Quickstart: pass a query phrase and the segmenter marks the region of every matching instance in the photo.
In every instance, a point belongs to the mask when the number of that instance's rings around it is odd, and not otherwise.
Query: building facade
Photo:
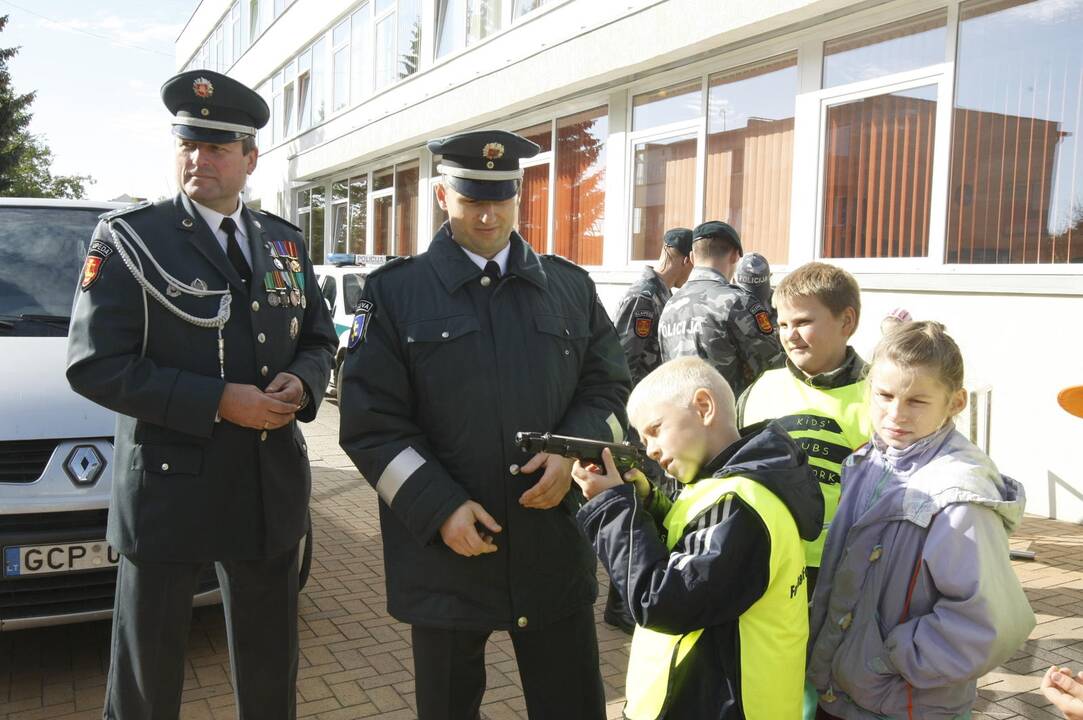
[[[867,356],[879,335],[879,318],[896,306],[945,323],[965,352],[972,406],[961,420],[1006,472],[1025,483],[1030,512],[1083,521],[1083,422],[1058,410],[1056,391],[1083,382],[1083,153],[1079,137],[1083,121],[1083,0],[765,0],[727,3],[701,0],[201,0],[176,43],[178,69],[211,67],[259,89],[272,109],[272,120],[261,133],[259,166],[248,189],[250,200],[301,225],[316,262],[329,252],[409,254],[423,251],[443,218],[433,199],[434,159],[424,146],[429,138],[484,126],[521,132],[543,147],[525,166],[519,230],[537,250],[562,254],[591,270],[610,309],[643,265],[657,258],[665,228],[724,218],[740,230],[747,249],[764,253],[778,275],[818,258],[847,267],[863,285],[863,319],[854,345]]]

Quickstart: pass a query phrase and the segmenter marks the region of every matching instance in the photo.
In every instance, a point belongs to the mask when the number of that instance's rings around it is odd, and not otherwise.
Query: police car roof
[[[331,253],[326,256],[327,264],[338,267],[349,266],[358,266],[373,267],[382,265],[398,256],[392,255],[368,255],[349,253]]]
[[[81,208],[102,209],[111,210],[126,207],[132,203],[85,200],[30,198],[18,198],[6,197],[0,199],[0,206],[17,206],[28,207],[35,206]]]

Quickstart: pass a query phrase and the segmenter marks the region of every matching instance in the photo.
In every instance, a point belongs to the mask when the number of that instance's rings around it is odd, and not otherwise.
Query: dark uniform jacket
[[[295,422],[276,430],[260,431],[214,420],[226,381],[264,387],[282,370],[302,379],[311,401],[296,416],[303,422],[314,418],[327,383],[337,338],[297,228],[274,216],[245,210],[243,214],[251,249],[253,292],[249,295],[212,232],[184,194],[122,215],[136,231],[159,264],[178,280],[190,285],[198,278],[210,289],[232,289],[231,316],[223,329],[225,378],[220,377],[217,330],[189,324],[148,296],[145,357],[140,356],[144,335],[144,293],[119,255],[105,222],[99,224],[93,239],[106,245],[97,279],[77,295],[69,339],[67,375],[73,390],[118,413],[108,540],[121,554],[163,562],[261,558],[281,553],[295,545],[307,530],[310,471],[305,441]],[[270,241],[292,241],[300,251],[305,279],[306,307],[268,304],[262,278],[272,269]],[[177,307],[199,317],[214,317],[221,297],[168,296],[165,282],[145,253],[138,252],[146,278]],[[292,318],[297,318],[297,338],[289,335]]]
[[[576,525],[577,494],[571,491],[557,507],[545,510],[523,508],[517,499],[540,479],[542,473],[522,474],[517,469],[531,457],[514,445],[516,431],[545,431],[610,441],[622,437],[629,386],[627,366],[615,332],[587,272],[560,257],[536,255],[517,233],[512,233],[507,273],[486,288],[481,271],[454,241],[445,222],[425,254],[394,262],[368,275],[363,298],[375,305],[365,319],[367,336],[347,353],[341,399],[341,445],[379,494],[389,612],[401,621],[426,626],[481,630],[541,627],[593,602],[596,595],[595,561],[590,547]],[[496,552],[468,559],[444,545],[438,530],[451,513],[469,499],[479,502],[504,529],[495,536]]]
[[[686,719],[744,720],[740,694],[740,617],[766,592],[770,576],[770,537],[758,514],[739,497],[730,494],[687,525],[683,536],[670,552],[661,529],[672,502],[657,491],[649,508],[644,511],[630,484],[601,492],[579,510],[578,518],[638,625],[664,633],[681,634],[703,628],[704,632],[672,678],[673,688],[663,718]],[[728,447],[700,470],[699,477],[725,477],[740,475],[755,480],[773,492],[790,510],[802,539],[815,539],[822,527],[823,499],[803,453],[780,426],[770,423]]]
[[[671,296],[671,292],[654,268],[646,267],[637,281],[629,287],[618,308],[615,324],[629,365],[633,386],[662,363],[658,337],[658,323],[664,307]]]

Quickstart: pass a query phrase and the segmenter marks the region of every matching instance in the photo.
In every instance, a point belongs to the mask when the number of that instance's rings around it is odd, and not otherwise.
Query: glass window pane
[[[323,187],[311,189],[311,230],[309,238],[309,251],[311,260],[315,264],[324,264],[324,223],[325,191]]]
[[[633,130],[643,130],[676,122],[693,120],[701,116],[702,100],[701,83],[698,79],[680,85],[676,85],[649,93],[633,97]]]
[[[461,49],[466,45],[466,0],[441,0],[437,8],[437,25],[438,27],[436,56],[441,57]]]
[[[339,253],[347,252],[348,222],[348,203],[343,202],[332,204],[332,240],[330,252]]]
[[[311,94],[312,98],[312,124],[317,124],[325,120],[327,108],[324,95],[326,64],[326,41],[322,39],[314,44],[312,48]]]
[[[375,42],[375,60],[376,88],[382,88],[396,80],[395,55],[395,17],[391,15],[376,23]]]
[[[350,25],[349,21],[345,20],[337,25],[334,29],[332,35],[332,40],[333,46],[337,48],[343,44],[349,39]]]
[[[539,253],[548,253],[548,236],[549,164],[545,163],[525,169],[520,196],[518,232]]]
[[[297,215],[297,225],[302,229],[302,233],[305,241],[306,247],[310,246],[311,222],[310,211],[306,208],[303,210],[298,210]]]
[[[940,10],[857,34],[829,41],[824,44],[823,86],[827,88],[867,79],[871,79],[944,62],[946,42],[946,11]]]
[[[541,147],[540,152],[546,152],[552,149],[552,122],[546,122],[517,131],[518,134],[536,143]]]
[[[513,16],[517,18],[522,16],[550,2],[552,0],[514,0],[513,9]]]
[[[395,230],[396,239],[395,248],[395,255],[415,255],[417,246],[417,232],[419,166],[415,163],[408,166],[400,166],[396,167],[395,192],[395,211],[396,215]]]
[[[392,187],[394,180],[393,168],[385,168],[377,171],[373,175],[373,190],[376,191]]]
[[[283,125],[283,140],[293,134],[294,92],[294,86],[291,82],[285,89],[283,95],[284,100],[283,105],[283,115],[282,119]]]
[[[332,201],[335,202],[344,201],[348,199],[348,181],[344,180],[333,182],[332,187]]]
[[[1083,1],[1042,0],[1038,2],[974,2],[961,4],[945,256],[948,263],[1083,263],[1083,151],[1079,144],[1083,127],[1083,57],[1078,46],[1083,33]]]
[[[503,10],[502,0],[467,0],[466,24],[467,28],[467,45],[472,44],[485,38],[499,31],[501,26]]]
[[[306,208],[310,205],[311,197],[311,190],[302,190],[298,195],[298,208]]]
[[[397,14],[398,18],[398,58],[397,77],[402,78],[408,77],[417,71],[419,67],[421,36],[421,23],[420,0],[398,0]]]
[[[557,119],[556,176],[554,222],[554,252],[568,258],[581,265],[598,265],[602,263],[605,193],[606,147],[608,132],[608,107],[602,106],[579,114]]]
[[[379,14],[389,9],[394,8],[396,0],[375,0],[375,12]]]
[[[795,99],[798,87],[796,56],[786,58],[741,71],[713,76],[709,80],[708,105],[708,124],[704,218],[728,221],[740,233],[745,250],[762,253],[770,263],[785,263],[788,258]]]
[[[367,176],[352,178],[349,182],[349,252],[366,254],[367,192]]]
[[[353,14],[352,19],[351,59],[352,63],[351,73],[353,100],[355,104],[359,102],[370,94],[372,81],[372,66],[371,62],[372,48],[369,37],[370,25],[370,7],[366,4]]]
[[[389,254],[391,232],[393,199],[390,195],[385,197],[375,198],[373,202],[374,222],[374,233],[373,254]]]
[[[333,109],[337,111],[349,103],[349,46],[334,51],[333,58]]]
[[[311,123],[310,75],[306,73],[298,79],[298,102],[299,122],[298,127],[302,130],[307,129]]]
[[[824,163],[823,258],[844,258],[924,257],[928,253],[929,213],[936,107],[936,85],[870,97],[830,107],[827,112],[827,133]]]
[[[664,230],[675,227],[692,227],[694,223],[696,142],[695,134],[636,144],[634,151],[634,199],[632,223],[632,260],[654,260],[659,257]]]

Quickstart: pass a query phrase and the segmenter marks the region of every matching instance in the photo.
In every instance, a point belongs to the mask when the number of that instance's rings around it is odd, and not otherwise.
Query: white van
[[[80,201],[0,199],[0,559],[0,631],[110,617],[112,612],[118,556],[104,541],[112,478],[114,414],[71,391],[65,376],[68,326],[79,275],[98,216],[121,205]],[[213,565],[202,579],[195,604],[204,605],[219,601]]]

